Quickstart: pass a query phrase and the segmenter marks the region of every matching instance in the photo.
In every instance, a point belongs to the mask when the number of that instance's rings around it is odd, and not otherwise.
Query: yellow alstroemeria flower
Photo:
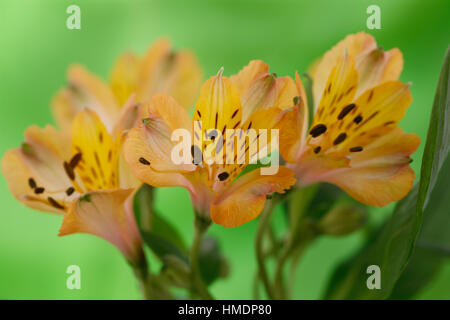
[[[337,185],[357,200],[365,204],[376,206],[384,206],[405,196],[411,189],[414,179],[414,173],[410,166],[410,156],[416,149],[421,141],[415,134],[405,134],[398,126],[412,100],[409,85],[397,81],[403,66],[401,51],[395,49],[385,52],[377,46],[373,37],[364,33],[349,36],[332,48],[312,69],[313,89],[315,112],[312,124],[308,130],[308,103],[300,78],[296,75],[299,94],[296,107],[286,115],[286,122],[281,133],[280,151],[287,162],[287,166],[296,172],[299,186],[305,186],[318,182],[327,182]]]
[[[118,59],[111,73],[109,86],[100,78],[93,74],[80,65],[74,65],[68,69],[68,85],[57,93],[52,102],[52,109],[56,121],[61,128],[70,128],[73,119],[77,113],[85,108],[91,109],[99,115],[109,131],[119,118],[124,118],[124,109],[131,111],[123,106],[136,105],[149,99],[155,93],[166,93],[172,96],[185,108],[191,108],[201,83],[202,73],[194,55],[188,51],[184,50],[176,52],[172,50],[170,43],[166,38],[154,43],[142,58],[138,57],[135,53],[126,53]],[[137,115],[137,111],[128,115]],[[134,98],[130,99],[133,94]]]
[[[42,129],[32,125],[25,133],[25,141],[21,147],[7,152],[2,161],[2,171],[8,182],[11,191],[18,200],[33,209],[64,215],[59,235],[62,236],[77,233],[86,233],[98,236],[108,241],[117,247],[132,265],[142,263],[143,255],[140,236],[134,218],[131,201],[134,190],[141,184],[134,177],[123,159],[121,146],[123,138],[120,132],[109,133],[95,112],[88,110],[78,113],[74,120],[70,140],[68,132],[57,130],[50,126]]]
[[[188,190],[197,213],[225,227],[236,227],[256,218],[264,207],[267,195],[275,192],[282,193],[295,183],[292,171],[282,166],[275,175],[261,175],[259,170],[254,170],[239,176],[249,161],[238,163],[236,151],[233,164],[216,162],[208,163],[205,158],[195,159],[196,148],[201,151],[211,146],[218,153],[231,143],[234,151],[238,148],[245,151],[240,156],[240,160],[252,158],[255,154],[250,154],[249,139],[244,139],[242,144],[226,136],[226,129],[241,129],[243,133],[253,130],[276,128],[283,116],[282,109],[292,106],[292,99],[298,93],[293,80],[289,78],[278,78],[267,72],[267,65],[259,61],[253,61],[238,74],[230,79],[222,75],[222,70],[203,84],[192,120],[176,100],[166,95],[155,95],[147,105],[147,117],[139,128],[134,128],[129,132],[124,146],[126,159],[136,176],[142,181],[153,186],[182,186]],[[213,138],[199,145],[192,141],[192,156],[187,163],[175,164],[171,157],[176,144],[170,137],[176,129],[184,129],[196,138],[207,136],[211,132],[222,133],[221,138]],[[260,151],[272,143],[270,137],[265,139],[257,135],[252,143],[258,143]],[[229,159],[230,153],[224,151],[222,160]]]

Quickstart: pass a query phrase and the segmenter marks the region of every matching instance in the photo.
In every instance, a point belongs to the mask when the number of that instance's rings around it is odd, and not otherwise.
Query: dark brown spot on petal
[[[240,109],[236,109],[232,115],[231,119],[232,118],[233,119],[237,114],[239,110]]]
[[[227,172],[223,172],[219,174],[218,177],[220,181],[226,181],[224,180],[228,179],[229,175]]]
[[[95,159],[98,167],[100,168],[101,166],[100,160],[97,152],[95,150],[94,155]]]
[[[347,95],[353,91],[354,87],[355,86],[353,86],[349,88],[345,94],[346,95]]]
[[[324,108],[323,107],[319,107],[318,114],[319,118],[320,118],[323,112]]]
[[[248,126],[247,129],[248,131],[252,126],[252,121],[251,121]]]
[[[395,121],[387,121],[389,122],[385,122],[384,125],[387,126],[393,124],[395,124]]]
[[[347,135],[346,133],[342,133],[334,140],[333,144],[336,145],[340,144],[341,143],[346,139]]]
[[[236,129],[237,126],[239,126],[240,122],[239,120],[234,126],[233,129]]]
[[[99,139],[100,143],[103,143],[103,134],[101,131],[99,134]]]
[[[50,204],[51,205],[56,208],[59,209],[64,209],[64,206],[60,204],[54,199],[52,197],[48,197],[48,200]]]
[[[348,131],[353,124],[353,122],[349,122],[346,127],[345,130]]]
[[[321,151],[321,147],[319,146],[317,147],[313,150],[315,154],[317,154]]]
[[[75,191],[76,190],[72,187],[69,187],[66,191],[67,196],[71,196]]]
[[[98,176],[96,171],[93,167],[89,168],[91,169],[91,172],[94,177],[94,179],[98,179]]]
[[[225,125],[222,131],[222,136],[226,135],[225,134],[226,129],[226,125]]]
[[[28,182],[31,189],[35,189],[37,185],[34,179],[33,178],[29,178]]]
[[[334,114],[335,110],[336,112],[336,107],[334,107],[330,110],[329,114],[331,115]]]
[[[315,126],[309,132],[312,137],[317,137],[326,132],[327,128],[324,124],[319,124]]]
[[[334,95],[334,96],[330,104],[330,105],[334,105],[335,101],[336,101],[337,95]]]
[[[36,188],[34,190],[35,194],[41,194],[45,192],[45,188],[41,187]]]
[[[371,101],[373,97],[373,92],[374,94],[373,90],[371,90],[367,100],[367,102],[370,102]]]
[[[145,158],[141,157],[139,160],[140,163],[144,165],[149,166],[151,163],[147,160]]]
[[[75,179],[75,175],[73,167],[66,162],[65,161],[63,165],[65,170],[65,171],[70,180],[74,180]]]
[[[361,125],[361,126],[365,124],[369,121],[373,119],[379,112],[380,111],[376,111],[373,113],[365,120],[364,121]]]
[[[91,185],[93,184],[93,182],[91,178],[87,176],[83,176],[82,178],[83,182]]]
[[[78,165],[82,158],[82,153],[80,152],[76,154],[75,154],[70,161],[69,165],[70,165],[71,168],[76,168],[77,164]]]
[[[217,128],[218,120],[218,114],[216,111],[215,122],[215,128]]]
[[[363,151],[363,147],[359,146],[355,147],[353,147],[348,150],[351,152],[359,152]]]
[[[295,96],[293,99],[294,106],[295,105],[297,105],[299,103],[300,99],[300,97],[299,96]]]
[[[201,118],[201,114],[199,110],[197,110],[197,113],[200,118]]]
[[[359,115],[355,117],[353,121],[357,124],[359,124],[363,119],[364,118],[360,115]]]
[[[193,164],[197,165],[201,163],[202,161],[202,153],[201,148],[195,145],[192,145],[191,148],[191,153],[193,160]]]
[[[327,89],[327,91],[329,94],[332,86],[332,84],[331,81]]]
[[[344,107],[341,111],[338,116],[338,120],[342,120],[345,116],[351,112],[351,111],[357,106],[353,103]]]

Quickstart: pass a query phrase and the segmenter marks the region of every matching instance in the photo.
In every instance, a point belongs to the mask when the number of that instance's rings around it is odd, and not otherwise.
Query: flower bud
[[[351,204],[340,204],[331,209],[317,224],[318,230],[323,234],[335,236],[339,236],[348,234],[358,229],[365,223],[366,219],[366,211],[362,207]]]

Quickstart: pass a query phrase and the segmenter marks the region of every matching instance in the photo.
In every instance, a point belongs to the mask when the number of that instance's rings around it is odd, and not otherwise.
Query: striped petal
[[[246,121],[252,113],[260,109],[264,109],[272,107],[277,107],[284,109],[293,106],[293,98],[297,95],[297,90],[294,81],[289,77],[285,77],[277,78],[275,74],[268,73],[268,66],[259,60],[252,61],[236,75],[231,77],[231,81],[235,84],[238,89],[241,99],[243,111],[242,119]]]
[[[327,82],[332,69],[342,57],[347,50],[347,54],[355,59],[355,58],[373,50],[376,49],[376,43],[374,38],[370,35],[363,32],[360,33],[349,35],[337,44],[330,50],[324,54],[320,61],[315,64],[313,69],[310,69],[309,72],[313,80],[313,96],[315,108],[316,110],[326,88]]]
[[[385,82],[390,81],[398,80],[399,77],[403,68],[403,56],[399,49],[393,49],[385,52],[382,48],[377,48],[357,57],[356,62],[356,68],[358,72],[359,79],[358,88],[356,95],[357,96],[374,87]]]
[[[90,191],[102,189],[113,189],[117,188],[119,184],[118,178],[118,169],[119,147],[118,142],[108,132],[105,126],[98,115],[94,111],[86,110],[79,113],[74,120],[72,127],[72,154],[80,159],[74,167],[75,172],[81,179],[85,190]]]

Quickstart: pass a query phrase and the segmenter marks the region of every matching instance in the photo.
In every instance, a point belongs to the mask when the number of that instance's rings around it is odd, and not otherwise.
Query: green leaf
[[[373,242],[368,242],[361,251],[338,268],[331,279],[326,295],[327,299],[384,299],[389,297],[412,256],[422,221],[423,212],[425,212],[424,224],[422,234],[432,235],[436,238],[448,237],[449,213],[445,209],[445,203],[450,195],[449,189],[439,181],[448,181],[447,175],[448,165],[447,161],[450,142],[450,116],[448,92],[449,56],[447,51],[435,98],[422,165],[420,182],[413,189],[408,196],[398,203],[391,218],[385,224]],[[366,282],[369,275],[365,272],[370,265],[378,265],[381,270],[381,290],[368,290]],[[423,246],[420,236],[416,246]],[[430,265],[430,273],[436,265]],[[429,223],[432,219],[434,223]]]
[[[165,255],[174,255],[187,262],[186,247],[181,236],[175,228],[167,221],[153,210],[153,193],[154,189],[147,185],[143,185],[137,193],[134,200],[134,209],[137,223],[143,239],[150,249],[161,259],[163,259]]]
[[[222,254],[218,241],[214,238],[210,237],[203,238],[200,248],[199,257],[199,266],[200,272],[205,283],[209,285],[219,278],[223,278],[227,276],[229,270],[229,266],[225,258]]]
[[[447,202],[450,195],[448,184],[450,177],[450,158],[449,154],[450,144],[450,98],[448,94],[450,85],[449,72],[449,58],[450,50],[448,50],[439,81],[434,103],[427,143],[427,148],[424,155],[421,179],[428,180],[427,189],[419,198],[419,205],[424,209],[422,227],[417,240],[414,253],[405,271],[400,278],[390,298],[397,299],[406,299],[412,297],[430,281],[437,272],[445,258],[450,255],[450,213]]]

